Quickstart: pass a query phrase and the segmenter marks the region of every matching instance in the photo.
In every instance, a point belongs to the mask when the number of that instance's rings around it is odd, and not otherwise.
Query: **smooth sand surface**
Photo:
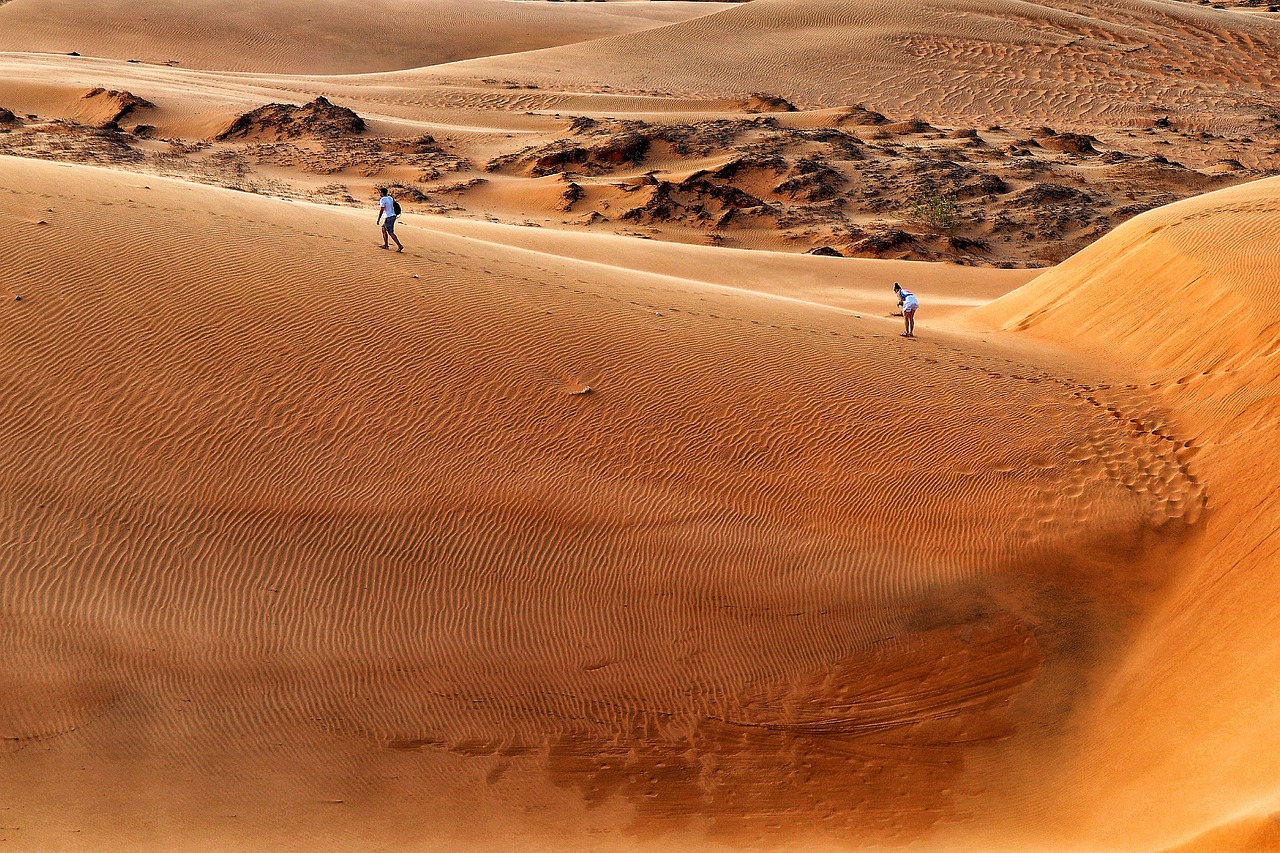
[[[12,0],[0,6],[0,50],[95,56],[154,63],[171,63],[193,68],[297,74],[356,73],[410,68],[475,57],[546,47],[629,32],[714,12],[726,4],[689,2],[569,4],[510,0],[318,0],[182,0],[145,0],[123,3],[112,0]]]
[[[610,267],[682,278],[732,290],[750,291],[842,309],[857,316],[883,317],[897,308],[890,289],[893,282],[930,292],[930,316],[941,319],[988,302],[1033,279],[1039,272],[1032,270],[998,270],[872,259],[837,259],[760,251],[728,250],[554,230],[495,225],[456,219],[433,220],[432,229],[549,255],[554,258],[573,258],[594,263],[602,276],[611,273]]]

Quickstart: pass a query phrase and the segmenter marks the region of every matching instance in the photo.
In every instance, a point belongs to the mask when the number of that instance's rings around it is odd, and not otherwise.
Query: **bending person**
[[[894,290],[898,297],[904,319],[905,329],[901,336],[910,338],[914,337],[915,319],[915,314],[919,306],[918,298],[909,290],[902,288],[900,284],[895,281]]]

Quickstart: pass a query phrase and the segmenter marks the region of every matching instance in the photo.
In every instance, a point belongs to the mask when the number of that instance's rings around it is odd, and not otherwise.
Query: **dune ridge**
[[[1227,833],[1204,849],[1252,849],[1230,838],[1270,838],[1265,827],[1279,800],[1275,717],[1267,697],[1280,650],[1266,627],[1276,618],[1275,572],[1280,546],[1273,521],[1278,509],[1271,462],[1280,456],[1275,427],[1280,421],[1280,318],[1276,304],[1280,250],[1274,237],[1280,224],[1279,180],[1269,179],[1201,196],[1144,214],[1022,289],[979,310],[979,316],[1025,334],[1055,340],[1135,365],[1195,437],[1185,448],[1211,487],[1205,526],[1175,593],[1151,618],[1091,720],[1095,748],[1083,750],[1080,773],[1115,772],[1116,780],[1093,805],[1092,822],[1117,836],[1130,834],[1140,814],[1151,827],[1192,824],[1190,834],[1211,829],[1226,815],[1240,821],[1239,803],[1260,820],[1256,832]],[[1150,828],[1150,843],[1170,844]]]

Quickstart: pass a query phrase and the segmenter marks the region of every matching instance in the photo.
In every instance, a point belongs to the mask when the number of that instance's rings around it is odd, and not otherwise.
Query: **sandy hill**
[[[718,850],[870,847],[928,853],[1254,853],[1280,845],[1280,708],[1273,697],[1280,658],[1280,491],[1280,178],[1143,210],[1280,167],[1275,17],[1159,0],[755,0],[749,3],[298,0],[1,1],[0,121],[0,161],[0,848],[20,850]],[[369,195],[388,182],[405,204],[405,255],[379,251]],[[902,341],[887,287],[899,279],[923,296],[921,339]],[[1004,264],[1051,261],[1094,244],[1045,274],[908,262],[925,256]],[[951,195],[957,222],[907,221],[914,201]],[[813,247],[900,260],[802,256]]]
[[[1203,827],[1239,818],[1240,825],[1210,832],[1186,850],[1273,850],[1275,845],[1274,813],[1280,813],[1280,714],[1273,699],[1280,647],[1272,627],[1280,616],[1280,493],[1276,490],[1280,410],[1280,180],[1271,179],[1209,194],[1142,215],[1024,288],[980,311],[984,318],[1029,335],[1053,340],[1138,369],[1187,426],[1197,470],[1208,487],[1208,514],[1170,598],[1152,615],[1102,700],[1086,715],[1091,736],[1075,774],[1117,782],[1100,784],[1089,821],[1117,838],[1145,828],[1153,845],[1170,826]]]
[[[1101,688],[1199,530],[1205,484],[1184,458],[1190,445],[1155,398],[1117,383],[1127,374],[999,335],[939,332],[903,342],[896,322],[791,294],[725,287],[718,258],[749,267],[749,254],[689,248],[677,276],[617,251],[618,238],[551,236],[478,223],[404,224],[405,256],[377,250],[369,215],[101,169],[1,158],[0,235],[9,252],[1,282],[0,579],[6,609],[0,623],[0,791],[8,836],[25,849],[382,847],[531,848],[682,849],[810,837],[938,846],[967,839],[1025,850],[1063,810],[1035,792],[1077,745],[1062,724]],[[920,266],[840,262],[848,286],[867,287]],[[834,271],[830,258],[790,258],[785,263]]]
[[[501,59],[471,61],[449,69],[449,74],[523,79],[553,86],[690,96],[770,92],[803,106],[865,104],[884,113],[952,124],[987,122],[1023,124],[1039,120],[1074,129],[1145,125],[1169,115],[1196,129],[1252,128],[1277,122],[1272,102],[1273,74],[1261,58],[1280,53],[1280,22],[1256,15],[1153,0],[1046,0],[1042,2],[935,0],[907,4],[890,0],[756,0],[715,15],[653,30]]]
[[[289,73],[356,73],[418,67],[467,58],[533,49],[614,35],[714,12],[719,4],[678,2],[573,4],[498,0],[399,0],[393,3],[358,0],[150,0],[126,3],[99,0],[13,0],[0,6],[0,50],[79,54],[155,63],[173,62],[192,68]]]

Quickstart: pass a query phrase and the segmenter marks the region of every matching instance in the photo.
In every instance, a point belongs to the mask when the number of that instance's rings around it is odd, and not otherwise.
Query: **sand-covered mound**
[[[1241,826],[1210,833],[1187,850],[1273,850],[1270,814],[1280,812],[1280,710],[1274,698],[1280,646],[1274,627],[1280,617],[1280,430],[1280,180],[1271,179],[1209,194],[1139,216],[1077,256],[981,312],[985,318],[1140,369],[1192,432],[1187,449],[1208,486],[1209,513],[1177,592],[1150,619],[1107,694],[1087,718],[1092,740],[1076,772],[1098,784],[1089,822],[1120,838],[1141,830],[1164,845],[1227,821]]]
[[[983,311],[1012,328],[1024,329],[1127,360],[1178,381],[1179,394],[1241,374],[1246,365],[1264,369],[1276,347],[1275,330],[1280,321],[1280,241],[1274,240],[1280,209],[1280,180],[1268,179],[1214,192],[1154,210],[1123,224],[1105,239]],[[1249,372],[1249,382],[1276,378]]]
[[[609,238],[568,253],[503,245],[504,228],[472,223],[473,237],[404,225],[405,256],[377,250],[370,216],[106,170],[1,158],[0,233],[9,253],[1,285],[0,517],[2,802],[26,849],[99,849],[111,845],[242,849],[467,846],[477,849],[578,845],[686,849],[691,836],[750,842],[807,837],[903,843],[966,835],[1009,840],[1041,829],[1021,790],[1052,767],[1061,722],[1179,563],[1179,544],[1200,525],[1203,489],[1174,425],[1142,393],[1110,390],[1086,368],[1033,348],[940,333],[902,342],[896,323],[796,298],[754,293],[700,280],[699,257],[745,263],[744,256],[690,249],[679,276],[629,269]],[[793,264],[833,269],[830,258],[792,258]]]
[[[1233,128],[1271,118],[1274,73],[1264,58],[1280,54],[1280,22],[1259,16],[1151,0],[1046,0],[1042,2],[943,0],[903,3],[893,0],[757,0],[715,15],[658,29],[524,55],[464,63],[452,70],[457,74],[525,79],[548,85],[590,87],[608,91],[701,96],[767,91],[800,106],[864,104],[893,115],[913,114],[952,125],[978,121],[1049,120],[1057,126],[1086,130],[1103,125],[1142,125],[1171,114],[1194,126]]]
[[[719,4],[678,2],[572,4],[494,0],[140,0],[123,4],[113,0],[15,0],[0,4],[0,50],[82,54],[155,63],[173,62],[193,68],[290,73],[342,74],[410,68],[474,57],[540,48],[625,33],[714,12]]]
[[[85,93],[82,98],[82,103],[75,116],[81,121],[94,126],[108,128],[116,127],[122,119],[128,116],[136,117],[139,111],[155,108],[154,104],[127,91],[107,90],[98,86]]]

